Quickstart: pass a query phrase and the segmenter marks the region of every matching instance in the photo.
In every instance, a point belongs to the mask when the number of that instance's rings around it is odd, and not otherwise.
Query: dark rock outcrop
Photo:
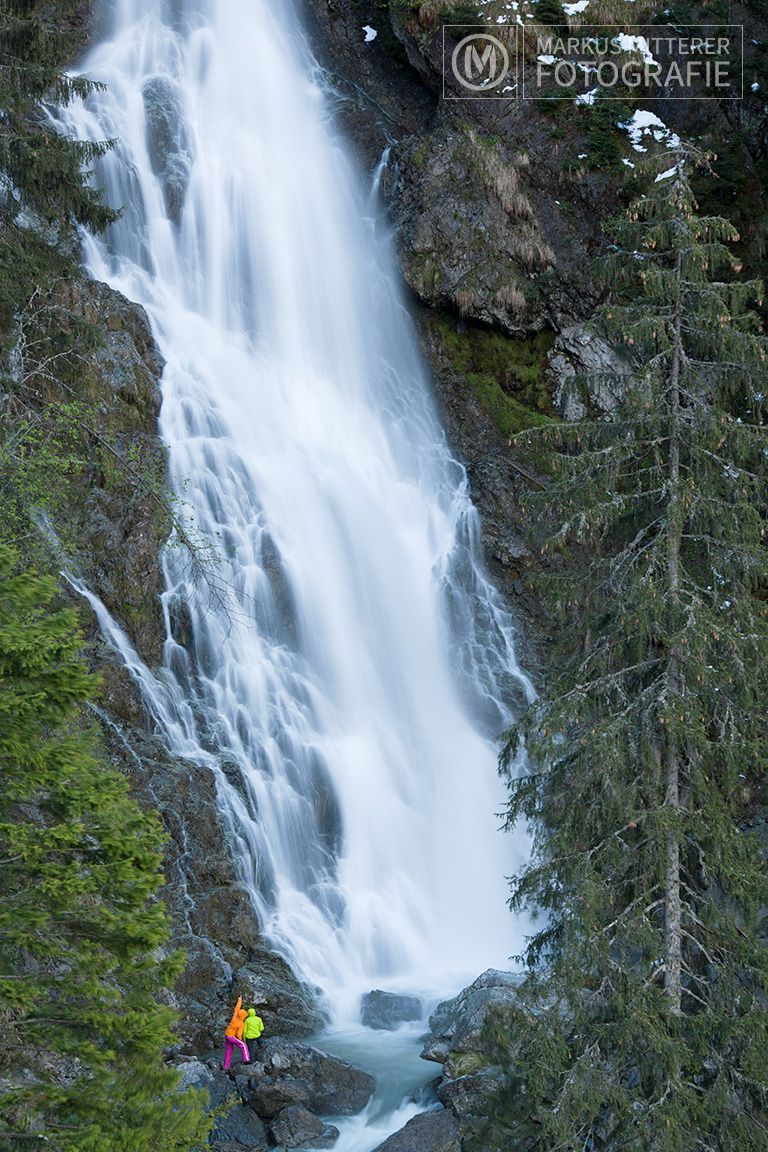
[[[433,117],[437,103],[436,93],[424,85],[413,69],[383,5],[377,0],[323,0],[305,6],[311,40],[328,71],[339,98],[335,105],[344,129],[368,169],[372,168],[379,160],[384,149],[395,140],[424,130]],[[376,29],[377,37],[367,43],[363,29],[366,24]]]
[[[422,1004],[418,997],[407,995],[401,995],[376,989],[363,995],[361,1003],[361,1023],[370,1028],[380,1030],[391,1030],[397,1028],[400,1023],[419,1020],[421,1016]]]
[[[179,94],[174,83],[164,77],[156,77],[146,83],[142,92],[145,110],[147,147],[152,168],[160,180],[169,217],[178,225],[189,178],[191,162],[188,142],[179,107]]]
[[[326,1021],[316,1005],[316,991],[298,980],[284,959],[262,947],[256,950],[250,963],[236,971],[232,984],[232,993],[234,997],[242,995],[246,1004],[256,1005],[265,1025],[266,1036],[275,1033],[285,1039],[301,1039],[319,1030]]]
[[[57,306],[74,324],[87,325],[98,335],[94,346],[77,357],[77,399],[89,405],[93,413],[87,433],[90,445],[87,471],[73,481],[69,504],[62,526],[68,539],[75,542],[74,554],[69,557],[89,585],[126,629],[138,651],[151,664],[160,659],[163,632],[159,595],[161,588],[160,552],[170,530],[170,510],[165,498],[166,457],[156,429],[161,399],[158,380],[164,367],[143,310],[106,285],[84,279],[63,283],[57,294]]]
[[[216,1120],[213,1135],[213,1147],[219,1152],[227,1152],[228,1146],[233,1143],[239,1149],[245,1148],[260,1152],[266,1152],[269,1146],[265,1126],[249,1107],[241,1104],[234,1106],[225,1116]]]
[[[431,1032],[421,1053],[422,1058],[442,1064],[442,1074],[434,1090],[445,1111],[421,1113],[386,1141],[376,1152],[460,1152],[464,1147],[476,1146],[492,1097],[510,1083],[506,1072],[494,1062],[494,1055],[483,1035],[484,1025],[490,1012],[517,1003],[520,977],[513,973],[491,969],[485,972],[453,999],[440,1004],[429,1020]]]
[[[271,1038],[260,1042],[256,1060],[243,1072],[238,1071],[236,1082],[241,1096],[261,1118],[272,1120],[287,1107],[300,1106],[320,1115],[352,1115],[365,1107],[374,1091],[375,1081],[373,1077],[343,1060],[303,1044],[289,1043],[280,1038]]]
[[[274,1144],[286,1149],[295,1148],[303,1148],[324,1149],[333,1147],[339,1135],[339,1129],[332,1125],[325,1123],[299,1104],[285,1107],[270,1125],[270,1134]]]
[[[189,1088],[202,1089],[208,1092],[209,1096],[211,1109],[217,1109],[227,1101],[237,1103],[237,1095],[235,1087],[229,1075],[220,1069],[218,1062],[195,1059],[184,1062],[178,1066],[180,1077],[180,1088],[184,1090]]]
[[[374,1151],[376,1152],[461,1152],[461,1146],[459,1126],[455,1117],[447,1110],[424,1112],[414,1117],[400,1130],[391,1136]]]
[[[180,1065],[181,1090],[192,1088],[206,1090],[209,1095],[209,1110],[225,1109],[226,1114],[216,1119],[211,1142],[216,1152],[231,1152],[235,1149],[241,1152],[245,1148],[258,1152],[266,1152],[268,1141],[266,1128],[257,1115],[240,1101],[231,1078],[221,1070],[217,1062],[193,1060]]]

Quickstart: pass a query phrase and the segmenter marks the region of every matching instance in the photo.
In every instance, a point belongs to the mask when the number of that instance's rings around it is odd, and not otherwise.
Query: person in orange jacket
[[[247,1013],[242,1007],[242,995],[237,1001],[231,1020],[225,1032],[225,1044],[226,1048],[224,1060],[221,1066],[223,1070],[228,1070],[231,1065],[232,1057],[235,1046],[239,1047],[244,1064],[250,1062],[250,1056],[247,1045],[243,1042],[243,1028]]]

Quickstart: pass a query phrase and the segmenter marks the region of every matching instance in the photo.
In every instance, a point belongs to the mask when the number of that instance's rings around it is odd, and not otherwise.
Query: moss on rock
[[[550,389],[545,373],[548,355],[555,335],[546,329],[526,337],[513,338],[496,331],[468,323],[444,313],[431,313],[428,323],[431,336],[438,344],[442,355],[451,365],[455,373],[464,379],[482,407],[491,417],[498,430],[506,438],[526,428],[545,423],[555,416]]]

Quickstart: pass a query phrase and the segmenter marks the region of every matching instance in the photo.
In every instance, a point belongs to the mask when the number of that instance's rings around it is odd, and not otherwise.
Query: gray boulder
[[[451,1112],[444,1110],[421,1113],[410,1120],[402,1129],[391,1136],[374,1151],[376,1152],[461,1152],[461,1147],[458,1122]]]
[[[441,1003],[429,1021],[431,1033],[421,1053],[422,1058],[446,1065],[445,1073],[454,1076],[477,1071],[488,1062],[481,1056],[481,1033],[486,1018],[491,1008],[502,1007],[515,1003],[521,977],[513,973],[490,969],[484,973],[453,1000]]]
[[[235,1078],[242,1097],[260,1117],[272,1120],[285,1108],[300,1106],[322,1115],[349,1115],[362,1111],[372,1095],[376,1084],[373,1077],[343,1060],[302,1044],[290,1043],[281,1038],[275,1037],[261,1041],[254,1063]]]
[[[632,371],[630,360],[620,355],[600,334],[581,323],[562,330],[549,353],[549,368],[555,379],[554,403],[560,414],[567,420],[581,420],[591,412],[610,413],[615,407],[622,395],[624,383]]]
[[[221,1152],[222,1145],[227,1146],[231,1144],[240,1149],[245,1148],[261,1152],[266,1152],[269,1146],[265,1126],[250,1108],[240,1104],[232,1108],[228,1115],[217,1120],[213,1132],[213,1148]]]
[[[407,995],[400,995],[376,989],[365,994],[361,1001],[361,1021],[365,1026],[379,1030],[393,1030],[402,1022],[415,1021],[421,1018],[422,1004],[418,997]]]
[[[270,1126],[271,1137],[277,1146],[288,1149],[301,1147],[322,1149],[331,1148],[339,1137],[339,1129],[332,1125],[325,1123],[302,1106],[293,1105],[283,1109]]]
[[[216,1065],[209,1062],[204,1063],[199,1060],[190,1060],[179,1066],[178,1070],[180,1074],[180,1086],[181,1090],[192,1089],[203,1089],[209,1092],[211,1110],[217,1108],[231,1097],[235,1103],[238,1099],[235,1086],[229,1076]]]

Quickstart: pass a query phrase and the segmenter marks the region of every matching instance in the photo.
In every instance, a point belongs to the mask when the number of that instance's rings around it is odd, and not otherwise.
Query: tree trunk
[[[666,783],[665,806],[675,819],[674,825],[666,834],[664,970],[664,989],[672,1012],[680,1015],[682,992],[682,936],[680,850],[678,819],[680,811],[680,771],[679,750],[674,732],[668,732],[666,740]],[[670,436],[669,457],[669,481],[670,487],[667,535],[667,561],[668,593],[672,619],[677,623],[679,601],[680,555],[682,528],[682,513],[680,495],[680,372],[682,348],[682,254],[679,250],[676,259],[676,299],[673,317],[673,344],[669,383]],[[669,678],[671,697],[673,702],[679,691],[677,653],[673,645],[669,660]]]

